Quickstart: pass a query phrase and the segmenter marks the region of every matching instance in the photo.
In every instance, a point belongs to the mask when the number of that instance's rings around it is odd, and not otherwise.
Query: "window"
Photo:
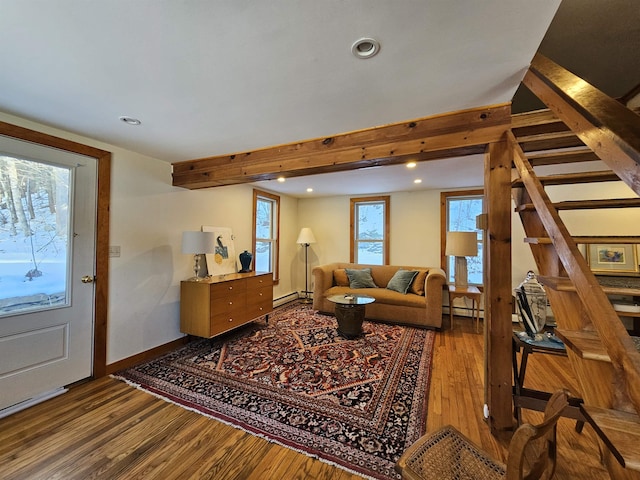
[[[446,271],[449,284],[454,282],[454,256],[445,256],[446,233],[450,231],[476,231],[478,240],[478,255],[474,257],[467,257],[468,263],[468,276],[469,284],[479,285],[483,283],[483,231],[476,228],[476,217],[483,212],[483,190],[470,190],[469,191],[441,192],[441,216],[444,220],[442,224],[441,241],[442,268]]]
[[[1,154],[0,161],[0,243],[2,273],[2,289],[0,293],[0,316],[12,315],[70,305],[71,292],[69,275],[72,258],[71,244],[69,240],[72,226],[74,173],[71,159],[63,164],[48,164]]]
[[[254,250],[254,270],[262,272],[273,272],[274,283],[278,283],[279,277],[279,217],[280,197],[266,192],[254,190],[253,238]]]
[[[351,262],[365,264],[384,265],[389,263],[389,212],[390,196],[382,196],[378,197],[351,198],[351,239],[350,252]]]

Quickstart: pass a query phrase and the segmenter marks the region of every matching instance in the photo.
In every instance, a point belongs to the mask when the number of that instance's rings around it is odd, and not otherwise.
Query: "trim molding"
[[[107,365],[106,368],[106,375],[112,374],[120,370],[128,368],[156,357],[162,355],[182,346],[190,342],[190,336],[184,336],[175,340],[129,357]]]

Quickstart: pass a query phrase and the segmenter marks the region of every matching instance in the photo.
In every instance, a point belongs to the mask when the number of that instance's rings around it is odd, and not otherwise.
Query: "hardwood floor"
[[[360,477],[156,398],[112,378],[104,378],[72,388],[70,392],[0,421],[0,479],[173,479],[260,480],[271,479],[352,480]],[[506,449],[490,432],[482,417],[483,393],[483,336],[475,333],[472,319],[456,317],[453,329],[436,335],[427,427],[429,431],[445,424],[452,424],[498,459],[504,460]],[[574,431],[575,421],[561,418],[559,426],[559,447],[557,479],[609,479],[608,473],[601,467],[594,433],[588,425],[580,435]],[[575,392],[576,386],[566,358],[537,354],[530,356],[526,387],[551,390],[564,386]],[[524,411],[524,421],[539,422],[542,416],[538,412]]]

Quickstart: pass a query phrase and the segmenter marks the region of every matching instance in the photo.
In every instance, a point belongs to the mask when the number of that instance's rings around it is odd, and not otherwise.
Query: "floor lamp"
[[[474,231],[448,231],[446,238],[446,246],[445,255],[451,256],[455,257],[454,283],[456,287],[464,288],[468,287],[468,283],[467,256],[474,257],[478,255],[477,242],[477,233]]]
[[[305,249],[305,285],[304,298],[302,299],[302,303],[308,304],[313,302],[309,297],[308,282],[308,249],[309,245],[316,242],[312,229],[306,227],[301,229],[301,230],[296,243],[303,245]]]

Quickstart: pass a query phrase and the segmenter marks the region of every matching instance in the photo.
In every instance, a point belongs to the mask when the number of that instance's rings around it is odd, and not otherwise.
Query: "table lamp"
[[[468,285],[467,256],[475,257],[478,253],[477,244],[477,233],[474,231],[448,231],[446,238],[446,246],[445,255],[455,256],[454,273],[454,283],[456,287],[466,288]]]
[[[200,281],[199,272],[201,267],[200,263],[202,254],[214,253],[215,247],[215,232],[189,231],[184,231],[182,238],[182,254],[194,254],[194,277],[188,280],[193,281]]]
[[[315,236],[310,228],[304,226],[300,232],[296,243],[303,245],[305,249],[305,296],[301,302],[307,304],[313,301],[309,298],[308,283],[308,249],[309,245],[316,242]]]

